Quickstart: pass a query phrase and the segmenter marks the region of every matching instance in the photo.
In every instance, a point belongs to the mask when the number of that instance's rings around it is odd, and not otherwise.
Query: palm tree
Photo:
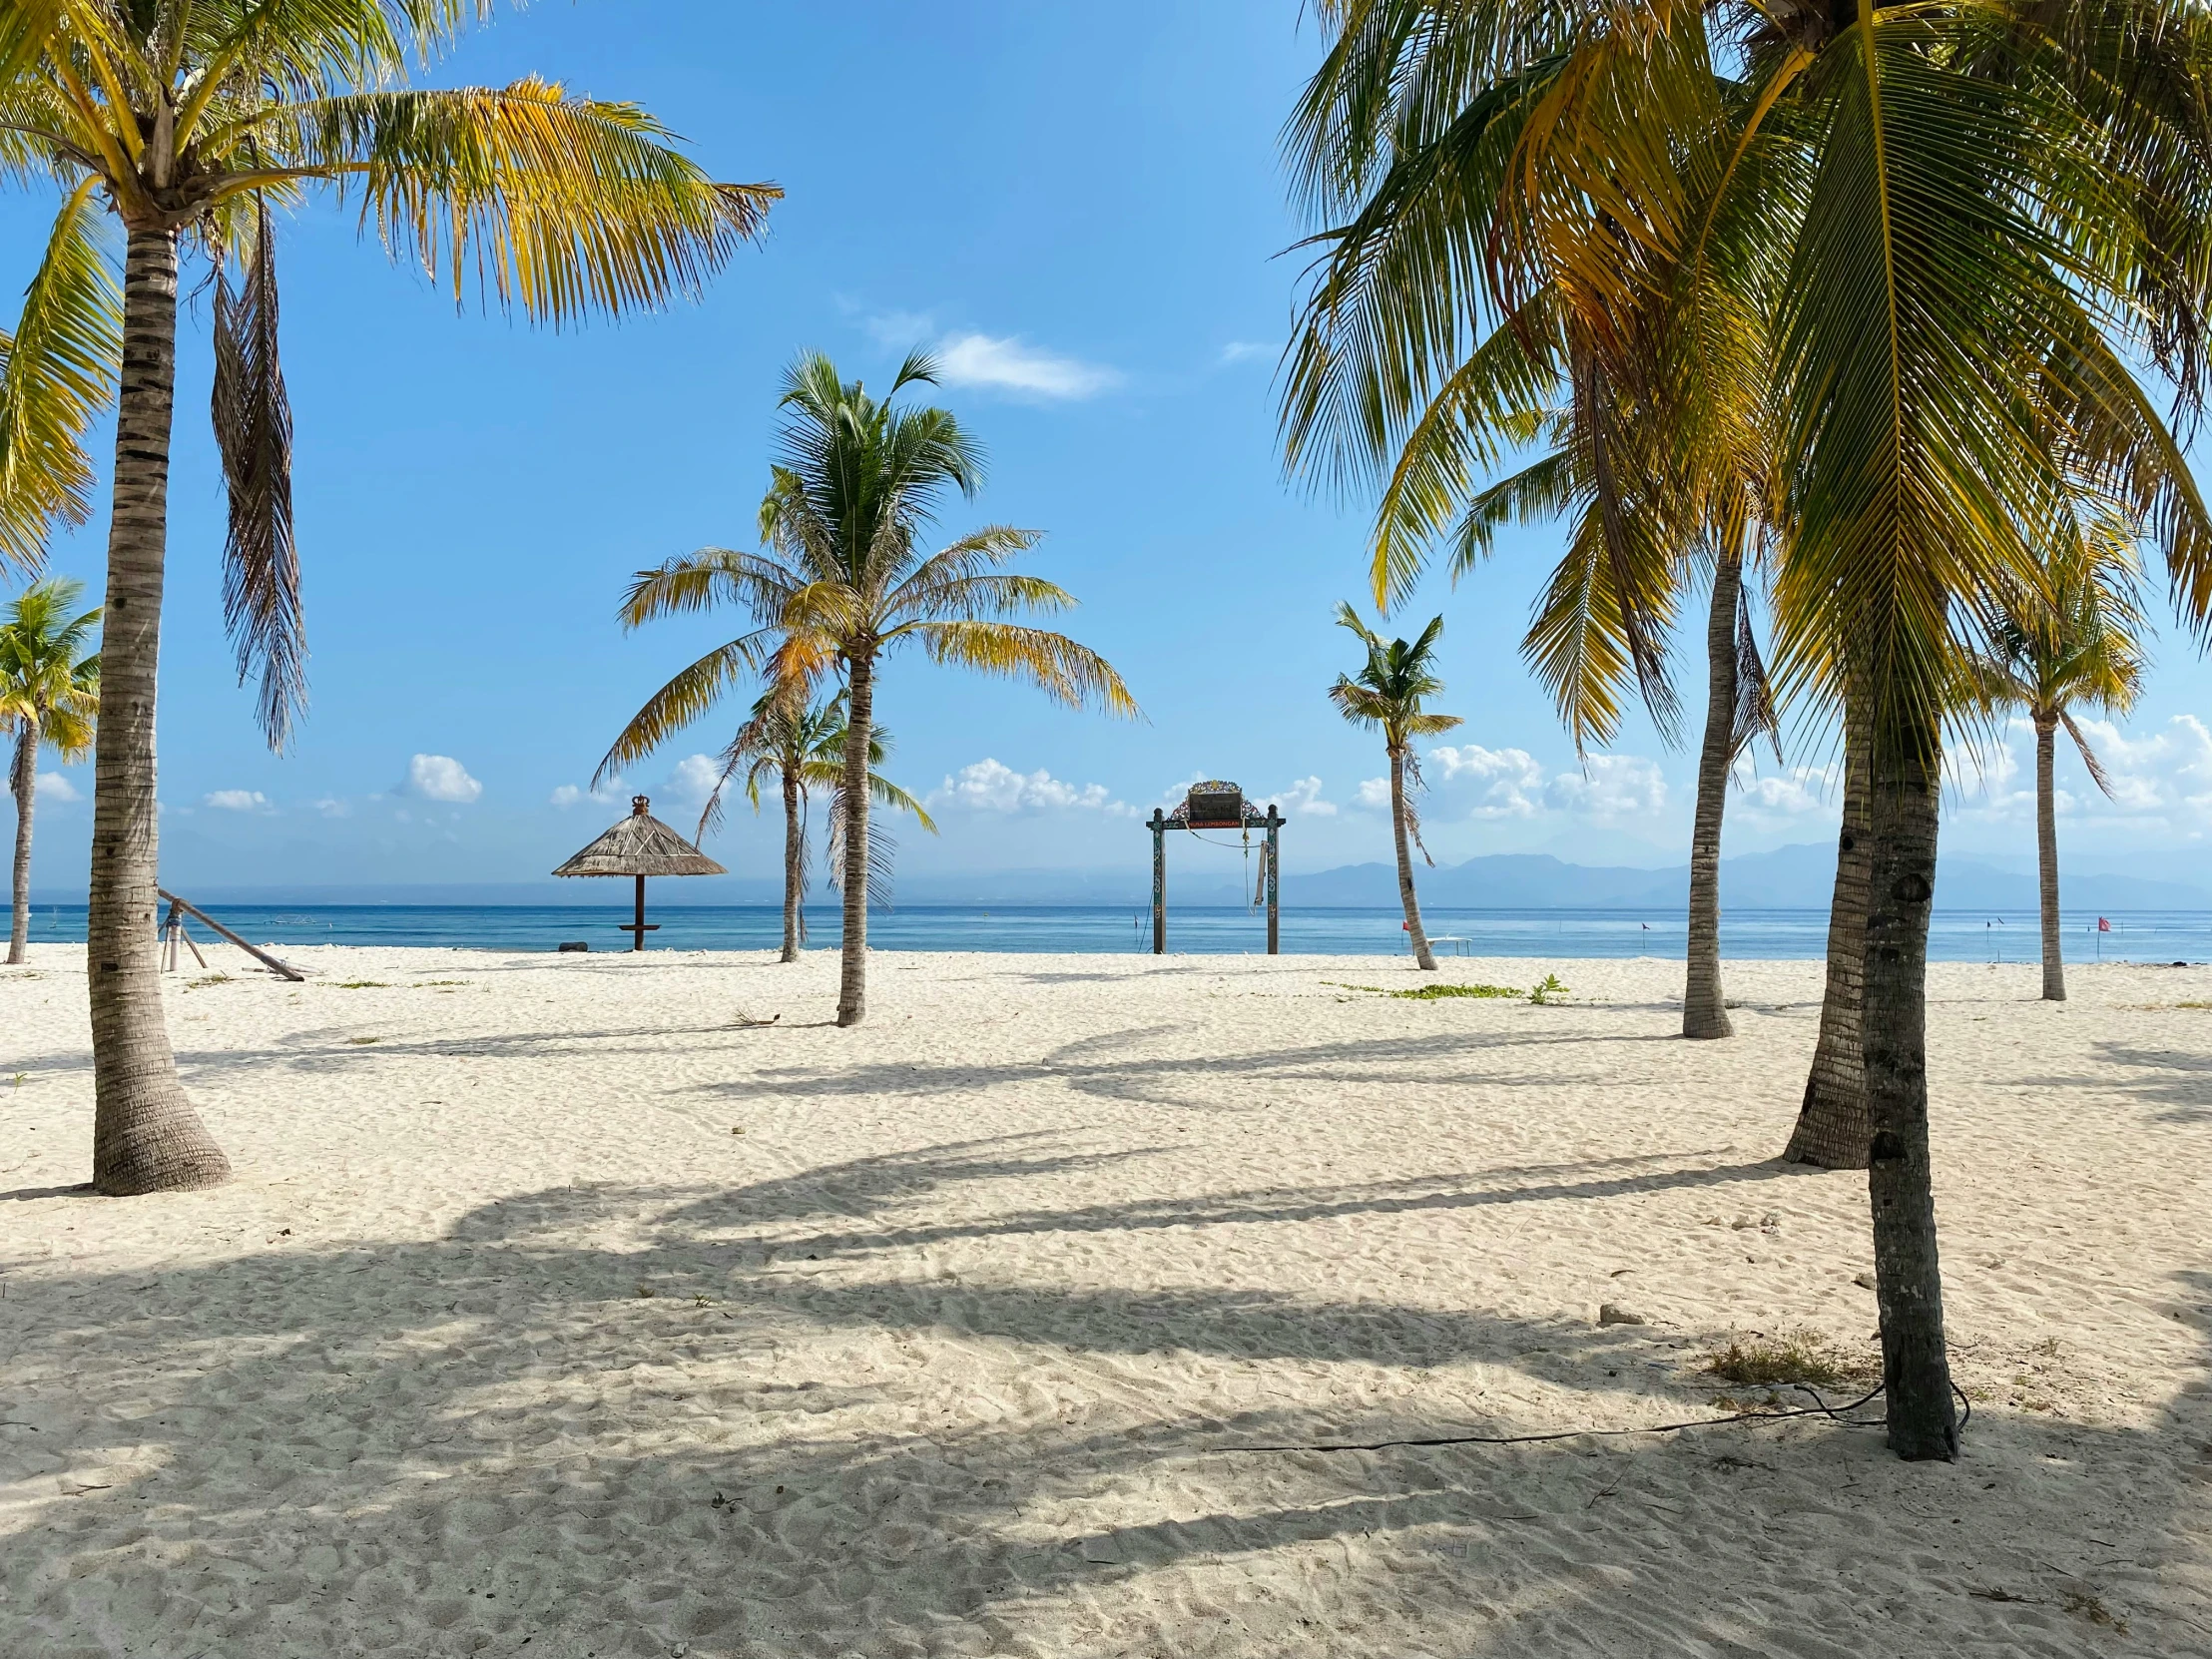
[[[935,364],[924,353],[909,354],[880,400],[842,378],[827,355],[808,352],[788,369],[779,403],[787,415],[759,520],[762,555],[712,547],[638,574],[621,611],[627,627],[730,600],[750,614],[755,629],[693,663],[654,695],[631,725],[632,743],[611,750],[602,772],[625,764],[704,711],[740,673],[767,662],[777,680],[803,690],[832,670],[842,673],[849,738],[844,748],[841,867],[843,926],[838,1025],[856,1025],[864,1015],[870,793],[866,784],[877,664],[888,650],[917,643],[933,661],[1030,681],[1059,702],[1134,717],[1138,708],[1106,660],[1063,635],[1004,620],[1015,614],[1064,611],[1076,603],[1062,587],[1002,568],[1040,540],[1037,532],[995,525],[971,532],[931,555],[916,544],[946,488],[972,498],[983,479],[981,449],[947,410],[892,401],[907,385],[935,383]]]
[[[843,842],[837,829],[844,778],[843,747],[847,732],[841,698],[801,704],[785,690],[772,688],[756,701],[752,713],[720,758],[722,771],[699,819],[701,838],[720,825],[724,792],[742,771],[744,792],[758,813],[763,782],[773,780],[781,792],[785,818],[785,887],[781,962],[798,962],[807,931],[802,905],[809,880],[806,824],[808,801],[817,789],[829,792],[832,804],[830,860],[834,866]],[[891,747],[890,736],[879,727],[872,735],[868,790],[875,804],[910,813],[927,831],[937,833],[935,823],[918,800],[871,768],[880,765]],[[879,835],[873,846],[888,846]]]
[[[774,190],[712,183],[636,105],[590,101],[533,78],[498,89],[410,89],[401,85],[410,57],[434,57],[482,0],[318,0],[309,6],[247,0],[45,0],[0,9],[0,156],[13,176],[54,180],[64,204],[32,294],[43,299],[51,367],[39,382],[67,392],[105,384],[114,333],[113,290],[95,236],[109,214],[125,232],[118,431],[110,533],[88,940],[96,1087],[94,1186],[111,1194],[208,1185],[227,1178],[229,1164],[185,1098],[168,1041],[152,949],[156,884],[155,700],[165,556],[180,255],[199,254],[213,271],[214,420],[231,501],[225,605],[243,679],[259,676],[259,718],[274,748],[283,747],[302,701],[304,660],[290,494],[290,422],[277,350],[274,211],[300,203],[314,186],[357,210],[393,255],[416,260],[460,298],[471,276],[499,303],[551,322],[654,305],[696,289],[754,234]],[[38,431],[50,447],[78,440],[59,394]],[[20,515],[9,545],[27,539]]]
[[[2143,666],[2139,641],[2143,628],[2133,527],[2099,514],[2059,544],[2046,565],[2042,587],[2017,593],[1998,621],[1984,672],[1985,697],[1995,707],[2013,706],[2027,713],[2036,738],[2035,786],[2043,1000],[2064,1001],[2054,790],[2055,736],[2061,725],[2072,740],[2093,783],[2108,796],[2112,792],[2102,765],[2071,714],[2076,705],[2125,714],[2138,696]]]
[[[1433,863],[1420,839],[1417,815],[1408,795],[1423,783],[1412,739],[1446,732],[1463,724],[1460,717],[1423,712],[1423,702],[1444,689],[1434,670],[1434,649],[1442,631],[1443,617],[1434,617],[1411,644],[1401,638],[1386,643],[1367,627],[1351,603],[1340,603],[1336,621],[1356,635],[1367,649],[1367,661],[1354,677],[1339,676],[1328,694],[1342,715],[1353,724],[1382,733],[1389,769],[1391,821],[1399,895],[1417,967],[1430,972],[1437,966],[1421,922],[1407,842],[1420,847],[1423,858]]]
[[[1292,446],[1354,475],[1414,460],[1407,437],[1432,431],[1412,494],[1439,511],[1496,442],[1468,409],[1517,406],[1570,370],[1630,394],[1577,405],[1650,407],[1676,480],[1699,500],[1750,487],[1759,434],[1771,432],[1777,687],[1817,710],[1845,703],[1865,725],[1869,882],[1862,1017],[1873,1221],[1891,1446],[1907,1458],[1956,1456],[1956,1420],[1944,1343],[1930,1157],[1924,990],[1945,709],[2001,592],[2038,585],[2036,542],[2085,470],[2158,540],[2185,614],[2212,617],[2212,529],[2178,446],[2128,365],[2132,356],[2165,372],[2193,408],[2205,389],[2212,267],[2197,257],[2212,196],[2212,113],[2196,98],[2212,51],[2194,13],[2174,0],[1887,8],[1561,8],[1502,0],[1441,10],[1414,0],[1322,0],[1332,39],[1289,135],[1303,188],[1322,216],[1324,254],[1292,361],[1285,421]],[[1563,306],[1571,323],[1547,333],[1522,315],[1539,303]],[[1610,558],[1623,561],[1634,538],[1609,530]]]
[[[1844,714],[1844,769],[1837,864],[1826,950],[1824,997],[1815,1048],[1797,1118],[1782,1161],[1839,1170],[1868,1168],[1873,1132],[1866,1088],[1863,1043],[1864,991],[1872,848],[1868,818],[1871,787],[1871,734],[1861,698],[1856,704],[1847,691]]]
[[[0,626],[0,735],[13,734],[15,743],[10,782],[17,815],[8,963],[19,964],[27,958],[29,891],[38,753],[42,744],[52,748],[66,763],[82,759],[91,750],[98,708],[100,667],[97,654],[84,654],[101,615],[97,609],[70,616],[82,597],[82,584],[68,579],[51,579],[31,586],[11,604]]]

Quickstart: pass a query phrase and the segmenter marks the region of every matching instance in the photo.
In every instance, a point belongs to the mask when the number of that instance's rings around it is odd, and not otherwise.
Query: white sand
[[[1938,1193],[1957,1376],[1979,1402],[1957,1466],[1900,1464],[1871,1432],[1816,1422],[1496,1448],[1237,1454],[1238,1444],[1649,1424],[1713,1410],[1700,1359],[1733,1336],[1807,1329],[1863,1354],[1875,1325],[1863,1177],[1779,1167],[1816,1025],[1817,963],[1732,965],[1739,1036],[1721,1044],[1676,1039],[1678,967],[1657,962],[1448,962],[1444,976],[1523,983],[1557,968],[1575,1004],[1391,1001],[1326,984],[1417,982],[1382,960],[877,955],[867,1026],[831,1029],[835,960],[310,949],[310,986],[247,977],[173,993],[173,1028],[193,1095],[240,1171],[222,1191],[111,1202],[64,1190],[89,1171],[91,1091],[80,952],[54,945],[0,984],[0,1655],[875,1655],[1206,1656],[2212,1654],[2212,971],[2075,967],[2073,1003],[2038,1005],[2032,969],[1941,966],[1932,976]],[[1622,1302],[1652,1323],[1599,1328],[1598,1303]]]

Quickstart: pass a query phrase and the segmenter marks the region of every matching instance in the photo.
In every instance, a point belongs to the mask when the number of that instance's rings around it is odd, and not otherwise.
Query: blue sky
[[[719,177],[783,185],[766,244],[741,256],[698,306],[555,335],[449,299],[357,238],[350,215],[320,203],[282,228],[283,351],[297,426],[295,485],[312,654],[310,712],[289,756],[262,748],[220,630],[221,486],[206,428],[206,304],[185,317],[161,727],[166,870],[176,882],[491,882],[538,877],[620,810],[577,795],[622,720],[674,668],[736,629],[736,618],[686,620],[624,637],[611,614],[630,571],[707,543],[745,543],[765,480],[779,370],[804,347],[879,383],[909,344],[936,346],[948,370],[940,393],[990,448],[989,488],[945,523],[1011,522],[1048,532],[1037,566],[1084,601],[1066,626],[1118,665],[1149,717],[1136,725],[1055,710],[1034,693],[895,660],[878,706],[899,744],[889,771],[939,808],[943,837],[903,836],[906,868],[1140,865],[1149,850],[1135,818],[1193,776],[1229,776],[1289,807],[1291,870],[1387,855],[1386,821],[1370,807],[1381,756],[1329,710],[1323,688],[1351,658],[1331,607],[1361,591],[1361,505],[1317,500],[1281,477],[1271,384],[1300,270],[1275,138],[1319,39],[1288,0],[1082,8],[1026,4],[760,6],[717,0],[586,0],[501,16],[434,78],[491,82],[534,70],[659,113]],[[1683,858],[1693,766],[1639,722],[1582,770],[1516,652],[1532,591],[1557,537],[1535,530],[1455,592],[1436,582],[1409,611],[1446,614],[1444,707],[1468,723],[1430,764],[1429,843],[1441,860],[1504,849],[1654,866]],[[2075,867],[2212,869],[2201,844],[2212,794],[2212,679],[2187,640],[2168,629],[2144,707],[2105,739],[2121,802],[2091,803],[2077,762],[2061,770]],[[1730,810],[1732,850],[1827,838],[1834,819],[1822,740],[1778,768],[1770,756]],[[1958,794],[1945,845],[2022,858],[2033,850],[2016,740],[1992,777]],[[38,885],[51,892],[82,878],[90,776],[79,768],[43,798]],[[697,757],[724,742],[735,707],[631,775],[671,823],[691,824]],[[35,202],[1,200],[7,285],[27,276],[44,227]],[[740,813],[714,848],[735,870],[770,872],[772,829]],[[100,526],[56,544],[54,565],[98,585]],[[1683,674],[1686,704],[1702,707],[1695,662]]]

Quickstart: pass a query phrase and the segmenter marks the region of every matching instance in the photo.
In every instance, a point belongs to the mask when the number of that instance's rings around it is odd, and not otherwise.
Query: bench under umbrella
[[[551,872],[557,876],[629,876],[635,879],[635,921],[619,927],[634,934],[633,950],[646,949],[645,933],[659,928],[646,922],[646,881],[649,876],[688,876],[726,873],[725,867],[706,855],[669,827],[650,816],[648,796],[633,796],[631,814]]]

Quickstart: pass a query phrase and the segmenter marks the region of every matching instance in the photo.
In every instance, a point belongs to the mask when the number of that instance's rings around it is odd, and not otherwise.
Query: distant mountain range
[[[1544,854],[1496,854],[1417,872],[1422,901],[1438,907],[1676,909],[1687,903],[1688,865],[1664,869],[1574,865]],[[1722,860],[1722,899],[1729,908],[1826,908],[1832,897],[1836,853],[1832,844],[1801,844]],[[2125,875],[2085,874],[2064,879],[2061,892],[2068,910],[2212,909],[2212,891],[2185,883]],[[2022,910],[2037,906],[2036,878],[1965,856],[1939,860],[1935,904],[1944,910]],[[1395,876],[1392,867],[1379,862],[1345,866],[1285,880],[1285,901],[1306,905],[1387,905],[1395,902]]]
[[[1417,872],[1423,904],[1439,908],[1673,910],[1686,904],[1689,869],[1578,865],[1544,854],[1491,854]],[[603,904],[617,897],[607,882],[537,880],[511,883],[334,884],[264,886],[214,883],[187,893],[194,901],[269,904]],[[1147,904],[1150,889],[1144,872],[1123,867],[1109,870],[1014,869],[901,875],[893,891],[903,905]],[[1825,908],[1831,899],[1835,852],[1831,843],[1797,845],[1722,860],[1722,902],[1731,909]],[[2068,910],[2212,910],[2212,890],[2184,882],[2106,872],[2067,876],[2062,891]],[[1940,861],[1935,904],[1943,910],[2032,910],[2037,903],[2033,873],[1955,855]],[[1283,900],[1293,907],[1385,907],[1396,903],[1394,870],[1382,862],[1369,862],[1283,876]],[[752,904],[778,901],[781,887],[772,879],[732,876],[656,882],[656,903]],[[1179,880],[1171,862],[1169,900],[1176,906],[1238,905],[1248,896],[1237,884],[1213,879]],[[38,903],[82,903],[82,893],[42,890],[33,896]]]

